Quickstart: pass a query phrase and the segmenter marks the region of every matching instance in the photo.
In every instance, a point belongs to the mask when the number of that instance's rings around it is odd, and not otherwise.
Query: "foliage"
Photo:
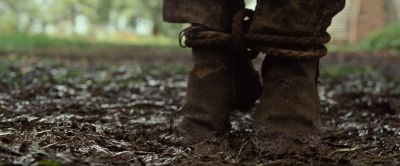
[[[47,35],[41,34],[31,35],[25,34],[18,33],[14,34],[4,34],[0,35],[0,51],[12,51],[16,50],[21,51],[26,51],[38,48],[52,48],[71,47],[84,48],[89,47],[102,46],[113,45],[112,43],[100,42],[94,42],[81,39],[75,39],[63,38],[51,37]]]
[[[38,165],[41,166],[59,166],[61,165],[57,162],[52,160],[44,160],[40,161]]]
[[[130,45],[145,46],[155,46],[159,47],[162,46],[173,47],[177,47],[177,42],[173,39],[165,37],[158,36],[146,37],[138,37],[134,39],[127,41],[91,41],[84,38],[75,37],[73,38],[68,38],[52,37],[48,35],[42,34],[38,34],[32,35],[20,33],[8,33],[4,34],[0,34],[0,51],[11,51],[15,50],[24,51],[28,51],[32,49],[49,48],[55,48],[72,47],[77,48],[100,47],[109,47]]]
[[[191,68],[188,66],[184,64],[172,64],[174,65],[170,65],[160,66],[156,68],[152,68],[149,72],[150,73],[153,75],[159,75],[167,73],[171,73],[180,74],[184,75],[189,73]]]
[[[89,36],[109,34],[111,33],[124,32],[138,33],[139,29],[143,30],[150,29],[150,35],[155,35],[176,36],[181,27],[181,25],[163,23],[162,18],[162,1],[158,0],[123,0],[119,1],[107,0],[31,0],[0,0],[0,33],[50,33],[65,36],[69,36],[77,34],[85,34]]]
[[[75,40],[69,39],[65,39],[50,37],[46,35],[40,34],[34,35],[30,35],[18,33],[14,34],[1,34],[0,37],[0,50],[4,51],[15,50],[26,50],[34,48],[55,47],[63,47],[67,46],[80,47],[86,47],[95,44],[90,42],[82,40],[74,39]]]
[[[367,38],[363,41],[358,44],[354,47],[358,50],[374,51],[385,50],[395,50],[400,51],[400,21],[399,23],[395,23],[389,26],[382,31],[376,33]]]
[[[321,75],[331,77],[343,77],[351,75],[361,76],[365,76],[378,77],[379,75],[379,73],[375,70],[372,68],[368,66],[364,66],[356,65],[352,64],[352,65],[347,64],[345,65],[337,65],[327,66],[321,69]]]

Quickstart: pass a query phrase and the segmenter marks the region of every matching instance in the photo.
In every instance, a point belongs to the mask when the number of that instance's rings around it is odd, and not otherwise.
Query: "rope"
[[[318,36],[302,36],[298,37],[263,34],[247,34],[254,15],[254,11],[247,9],[242,9],[234,15],[232,23],[232,32],[228,33],[209,29],[201,25],[193,25],[190,27],[185,29],[180,33],[179,38],[180,46],[184,48],[189,47],[208,47],[212,46],[219,47],[229,47],[238,52],[242,59],[249,60],[256,58],[259,52],[263,52],[267,55],[293,57],[303,58],[310,57],[321,57],[327,54],[326,46],[322,46],[331,39],[331,36],[326,32]],[[307,49],[293,49],[291,48],[309,48]]]

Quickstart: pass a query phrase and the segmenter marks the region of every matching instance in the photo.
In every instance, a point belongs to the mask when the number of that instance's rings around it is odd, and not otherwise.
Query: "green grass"
[[[27,50],[35,48],[61,47],[86,47],[94,45],[96,43],[87,41],[75,39],[76,40],[67,39],[55,38],[44,35],[39,34],[37,35],[33,35],[21,34],[15,33],[17,34],[1,34],[0,37],[0,50],[4,51],[21,50]]]
[[[396,22],[398,23],[393,23],[388,26],[382,30],[371,34],[361,41],[357,43],[353,44],[346,42],[337,43],[333,43],[331,42],[327,44],[327,47],[330,53],[331,52],[350,53],[368,51],[395,51],[400,52],[400,22]]]
[[[66,71],[66,72],[55,76],[55,80],[60,83],[66,83],[68,80],[77,78],[82,75],[81,70],[77,69],[70,69]]]
[[[164,73],[184,74],[188,74],[190,72],[191,68],[189,66],[181,64],[176,64],[172,65],[160,66],[156,68],[152,68],[149,72],[150,74],[155,75],[160,75]]]
[[[383,30],[372,34],[364,40],[354,46],[355,50],[362,51],[382,51],[393,50],[400,51],[400,22],[398,22],[390,25]]]
[[[33,49],[54,48],[77,48],[100,47],[107,47],[130,46],[138,46],[146,48],[151,48],[155,47],[159,48],[168,47],[177,47],[178,44],[175,39],[173,39],[166,37],[138,37],[133,39],[125,40],[94,41],[90,40],[86,37],[66,38],[54,37],[42,34],[31,35],[19,33],[8,33],[4,34],[0,34],[0,51],[6,52],[15,51],[28,51]]]
[[[343,77],[351,75],[364,76],[377,77],[375,78],[379,77],[379,73],[371,67],[367,66],[353,65],[346,64],[342,65],[333,65],[322,68],[321,73],[322,76],[333,77]]]
[[[0,67],[0,77],[1,77],[8,72],[9,68],[13,66],[19,62],[20,60],[17,56],[13,55],[8,55],[10,56],[2,57],[1,56]]]
[[[43,160],[39,162],[38,165],[39,166],[60,166],[60,165],[57,161],[51,160]]]

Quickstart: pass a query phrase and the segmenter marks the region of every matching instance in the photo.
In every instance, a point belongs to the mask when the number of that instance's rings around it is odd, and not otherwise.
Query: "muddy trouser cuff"
[[[231,25],[232,17],[237,11],[244,8],[244,0],[187,0],[163,0],[163,17],[164,21],[174,23],[185,23],[200,24],[212,29],[222,31],[226,31],[230,30]]]
[[[269,56],[279,56],[297,58],[323,57],[327,52],[327,48],[323,45],[330,41],[330,35],[326,32],[331,23],[334,16],[344,8],[345,0],[258,0],[254,18],[250,27],[249,34],[245,37],[252,49],[264,53]]]

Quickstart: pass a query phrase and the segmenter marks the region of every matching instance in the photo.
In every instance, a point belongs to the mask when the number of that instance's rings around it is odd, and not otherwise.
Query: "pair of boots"
[[[257,73],[253,68],[250,61],[244,61],[237,57],[241,53],[229,48],[216,46],[200,47],[193,46],[194,68],[190,73],[186,100],[178,118],[174,120],[174,134],[182,138],[183,143],[188,145],[195,144],[220,137],[229,131],[229,113],[236,108],[251,107],[259,97],[261,102],[258,106],[253,118],[254,133],[251,139],[254,146],[259,152],[274,153],[283,153],[298,152],[317,144],[319,136],[320,119],[319,112],[320,108],[317,90],[317,83],[320,57],[327,53],[323,44],[329,40],[326,30],[330,24],[332,17],[344,7],[344,0],[259,0],[246,40],[251,44],[244,47],[267,54],[262,66],[262,87]],[[214,24],[199,21],[212,29]],[[214,28],[215,32],[223,29]]]
[[[298,59],[275,57],[267,57],[264,61],[262,68],[262,75],[263,89],[260,82],[258,74],[253,68],[250,62],[243,63],[233,62],[229,59],[229,55],[236,54],[230,50],[208,49],[199,49],[193,48],[193,53],[195,66],[189,75],[188,89],[185,103],[181,110],[181,115],[174,120],[174,131],[177,136],[181,137],[183,144],[191,145],[223,137],[230,130],[229,115],[232,110],[252,107],[261,94],[261,102],[258,106],[253,118],[254,133],[252,141],[256,148],[264,152],[273,152],[286,153],[299,143],[306,145],[315,145],[318,141],[320,119],[319,114],[319,100],[317,91],[318,63],[318,58]]]

